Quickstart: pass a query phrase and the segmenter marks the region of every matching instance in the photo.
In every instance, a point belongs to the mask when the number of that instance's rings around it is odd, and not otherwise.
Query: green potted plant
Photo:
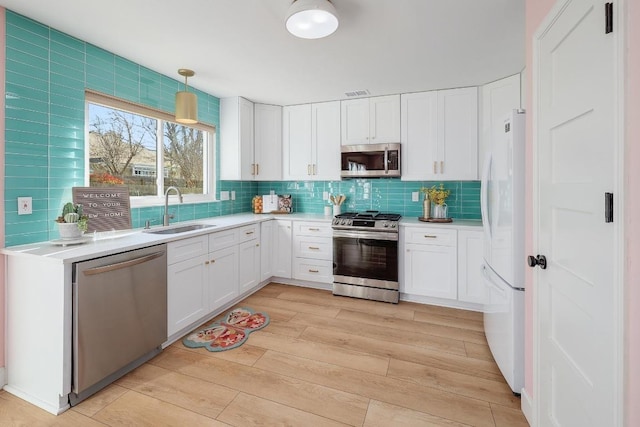
[[[82,213],[82,205],[76,205],[68,201],[64,206],[62,210],[62,214],[56,219],[58,226],[60,238],[65,239],[75,239],[81,237],[83,233],[87,230],[88,224],[88,217]]]

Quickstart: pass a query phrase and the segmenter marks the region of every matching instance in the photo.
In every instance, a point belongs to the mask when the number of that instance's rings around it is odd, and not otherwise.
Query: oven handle
[[[334,230],[333,231],[333,238],[345,238],[366,239],[377,240],[394,241],[398,241],[398,233],[392,232],[379,232],[357,231]]]

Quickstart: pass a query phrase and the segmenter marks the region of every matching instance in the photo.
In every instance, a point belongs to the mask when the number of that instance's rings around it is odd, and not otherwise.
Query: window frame
[[[85,153],[84,157],[85,165],[85,185],[90,187],[89,140],[90,127],[89,104],[97,104],[109,108],[117,109],[129,113],[141,115],[155,119],[158,123],[158,132],[162,137],[157,143],[158,152],[156,170],[156,187],[160,190],[160,194],[153,196],[130,196],[131,208],[159,206],[164,206],[164,174],[157,171],[163,171],[164,145],[164,122],[177,123],[173,115],[164,111],[101,93],[85,89]],[[207,143],[203,145],[203,156],[206,160],[203,170],[203,194],[183,194],[183,203],[200,203],[217,201],[216,197],[216,157],[217,135],[215,126],[200,123],[185,125],[185,126],[200,130],[207,134]]]

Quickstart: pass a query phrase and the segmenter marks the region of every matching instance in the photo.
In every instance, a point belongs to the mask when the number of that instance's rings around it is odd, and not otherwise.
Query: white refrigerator
[[[505,119],[499,131],[490,143],[484,163],[481,186],[481,208],[484,234],[484,261],[482,274],[487,293],[486,303],[484,307],[484,325],[486,337],[492,353],[504,377],[514,393],[520,394],[524,384],[524,272],[526,261],[524,252],[525,152],[525,114],[523,110],[513,110]]]

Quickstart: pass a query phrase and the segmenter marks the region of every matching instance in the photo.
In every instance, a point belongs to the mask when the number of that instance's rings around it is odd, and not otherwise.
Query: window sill
[[[130,207],[134,208],[157,207],[164,206],[165,202],[165,196],[160,196],[152,197],[151,195],[146,197],[130,197]],[[210,196],[204,195],[183,195],[183,203],[186,204],[211,203],[220,201]],[[178,196],[172,193],[169,197],[169,204],[174,205],[179,203]]]

